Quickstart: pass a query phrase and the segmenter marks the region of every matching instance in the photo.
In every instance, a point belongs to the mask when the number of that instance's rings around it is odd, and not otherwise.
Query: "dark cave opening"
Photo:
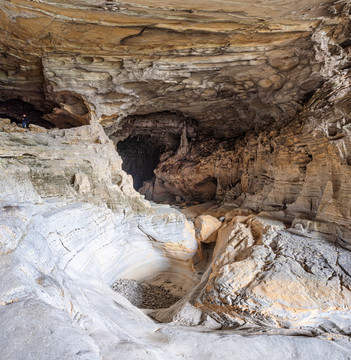
[[[188,187],[184,185],[182,178],[177,177],[177,170],[187,172],[186,168],[193,163],[196,158],[208,156],[218,148],[219,140],[210,138],[208,134],[204,135],[202,129],[194,119],[184,117],[181,113],[160,112],[143,115],[135,115],[124,118],[119,124],[119,130],[114,132],[108,129],[107,133],[116,145],[117,152],[123,160],[122,169],[132,176],[134,188],[147,199],[159,203],[177,204],[190,203],[196,203],[215,200],[217,191],[217,178],[208,174],[189,174],[193,179],[192,185]],[[233,140],[229,140],[232,146]]]
[[[54,127],[54,125],[42,117],[46,114],[38,110],[31,104],[23,101],[19,99],[13,99],[9,100],[0,102],[0,118],[7,118],[16,123],[21,125],[22,119],[22,115],[26,114],[30,124],[34,124],[49,129]]]
[[[132,176],[133,180],[133,185],[136,190],[140,189],[145,181],[150,180],[154,177],[154,171],[160,160],[160,156],[163,151],[160,146],[151,136],[145,135],[140,135],[136,136],[131,136],[124,140],[117,143],[117,150],[123,161],[122,169]]]

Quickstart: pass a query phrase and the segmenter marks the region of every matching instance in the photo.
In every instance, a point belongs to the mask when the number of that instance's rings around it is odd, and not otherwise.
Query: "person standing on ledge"
[[[28,125],[29,121],[26,114],[23,114],[22,119],[22,128],[28,128]]]

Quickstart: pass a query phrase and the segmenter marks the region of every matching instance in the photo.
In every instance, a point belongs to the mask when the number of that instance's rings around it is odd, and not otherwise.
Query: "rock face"
[[[291,230],[287,232],[283,223],[273,222],[264,217],[236,217],[223,227],[218,237],[211,270],[208,281],[197,302],[198,306],[214,313],[214,317],[222,324],[229,326],[247,324],[275,326],[286,328],[301,328],[350,333],[351,328],[350,307],[350,270],[349,251],[342,246],[342,242],[331,239],[323,239],[312,233],[307,238],[300,232]]]
[[[76,0],[60,1],[0,0],[0,279],[0,347],[3,360],[46,359],[226,359],[234,354],[240,359],[348,359],[350,354],[351,314],[351,251],[350,34],[350,5],[346,2],[294,1],[225,1],[165,2],[137,0],[132,3]],[[213,201],[180,211],[178,207],[151,203],[145,199],[173,203],[183,207],[191,202]],[[150,293],[145,303],[137,297],[149,287],[165,300],[157,302]],[[33,123],[24,130],[18,124],[22,112],[27,112]],[[112,284],[122,284],[122,295],[112,291]]]
[[[152,208],[130,185],[130,178],[121,169],[121,161],[112,144],[99,125],[90,125],[74,129],[58,130],[53,130],[45,134],[28,132],[19,134],[13,133],[0,132],[1,142],[1,155],[0,159],[2,192],[1,202],[5,206],[9,203],[28,200],[40,204],[43,199],[56,201],[60,199],[65,203],[75,204],[81,202],[107,207],[124,216],[135,214],[145,215],[138,220],[138,227],[143,234],[155,240],[155,245],[163,252],[168,252],[169,257],[186,260],[194,255],[197,245],[194,236],[194,231],[180,213],[164,207],[160,210]],[[161,229],[166,223],[172,230],[172,239],[167,240]],[[180,250],[177,256],[177,246],[173,246],[167,251],[165,246],[168,242],[179,241]],[[28,193],[22,193],[22,189],[30,189]],[[177,240],[177,232],[180,236]]]
[[[43,134],[32,128],[28,131],[18,127],[7,126],[7,132],[1,132],[1,163],[5,168],[9,166],[15,167],[17,172],[26,173],[39,195],[44,198],[65,198],[74,201],[86,201],[99,204],[107,203],[110,208],[120,208],[122,204],[130,204],[135,203],[136,207],[149,207],[132,189],[126,175],[121,169],[121,160],[117,154],[113,145],[100,127],[92,125],[76,129],[56,130],[46,133],[45,128]],[[125,201],[125,196],[130,196],[129,201]],[[6,176],[7,170],[1,175]]]
[[[47,119],[61,127],[85,124],[92,118],[101,121],[111,134],[118,128],[118,120],[130,114],[148,114],[166,111],[177,111],[198,121],[201,131],[219,137],[235,136],[251,129],[283,122],[292,118],[300,108],[305,95],[318,88],[322,81],[320,70],[322,60],[315,57],[313,35],[318,28],[331,34],[341,43],[348,39],[346,18],[347,4],[341,2],[333,6],[332,2],[321,5],[320,1],[309,2],[300,0],[292,5],[265,0],[258,5],[253,1],[243,4],[236,1],[223,2],[203,1],[191,5],[178,0],[171,6],[155,1],[147,4],[138,0],[131,4],[76,1],[70,3],[45,1],[33,2],[22,0],[8,2],[2,1],[0,17],[3,27],[0,43],[3,49],[0,83],[3,89],[1,96],[3,100],[18,98],[35,105],[37,109],[47,113]]]
[[[194,254],[197,248],[194,232],[182,214],[166,206],[152,207],[141,198],[126,182],[129,178],[120,169],[121,162],[112,144],[100,126],[87,126],[63,131],[53,130],[47,134],[37,133],[21,133],[21,139],[14,133],[1,132],[0,185],[1,192],[0,241],[0,267],[2,281],[0,291],[0,315],[3,323],[1,340],[2,358],[7,359],[25,359],[29,355],[41,360],[50,357],[81,359],[97,359],[102,356],[100,346],[81,330],[84,323],[93,323],[101,336],[116,336],[122,329],[115,323],[115,331],[108,330],[112,319],[102,322],[91,301],[95,298],[99,307],[115,312],[113,299],[120,299],[109,287],[117,276],[138,279],[150,278],[161,274],[166,278],[172,275],[173,282],[185,289],[193,284],[194,276],[188,261]],[[125,325],[130,327],[127,317],[133,316],[155,329],[143,314],[131,309],[116,315],[120,322],[120,316],[126,316]],[[19,338],[14,349],[12,336],[14,328],[21,323],[27,331],[16,334]],[[57,176],[67,170],[68,164],[74,176]],[[74,278],[88,282],[83,287],[76,286]],[[118,352],[127,355],[129,350],[122,345]],[[48,340],[40,345],[36,340],[44,336]],[[106,307],[98,303],[108,298]],[[120,175],[118,185],[111,182]],[[138,357],[138,350],[134,347],[133,354]],[[148,351],[141,347],[140,354]],[[169,229],[173,235],[167,239]],[[72,179],[71,184],[62,181]],[[93,289],[94,296],[87,294]],[[131,305],[122,299],[127,307]],[[87,182],[90,188],[87,193]],[[139,259],[132,254],[138,254]],[[70,153],[71,159],[66,158]]]
[[[233,144],[227,141],[207,156],[201,156],[201,147],[193,147],[188,158],[180,160],[175,156],[167,159],[154,171],[166,187],[186,199],[196,196],[205,199],[201,188],[216,178],[216,196],[227,203],[250,208],[256,211],[270,211],[288,222],[300,217],[301,226],[308,227],[325,232],[337,232],[336,227],[343,238],[351,239],[349,227],[350,219],[350,164],[349,99],[348,93],[344,91],[348,78],[348,71],[324,85],[310,101],[304,112],[294,121],[279,131],[273,130],[263,131],[259,135],[251,134]],[[327,230],[326,222],[332,222],[333,230]],[[346,80],[338,82],[342,77]]]
[[[120,358],[169,359],[210,357],[221,360],[234,351],[242,358],[255,359],[269,353],[273,359],[281,359],[282,353],[289,359],[347,358],[351,348],[345,334],[349,334],[349,252],[336,243],[321,239],[319,234],[308,231],[299,235],[286,232],[284,223],[263,216],[243,215],[239,212],[218,209],[217,213],[225,214],[223,225],[219,230],[212,264],[202,277],[195,273],[191,262],[197,247],[194,231],[183,215],[167,206],[150,206],[128,187],[117,185],[120,189],[115,202],[110,197],[104,205],[103,189],[108,192],[112,163],[120,164],[118,155],[107,150],[113,146],[98,126],[86,126],[81,128],[66,130],[53,130],[46,133],[23,133],[19,148],[17,133],[0,132],[2,138],[0,183],[1,195],[0,231],[1,237],[0,270],[1,274],[0,303],[2,358],[8,360],[33,358],[108,359]],[[154,323],[122,296],[113,292],[110,286],[117,278],[140,280],[155,277],[189,294],[166,313],[152,315],[168,321],[173,319],[173,324]],[[77,175],[70,191],[61,189],[62,182],[53,171],[62,167],[59,159],[76,154],[74,169]],[[50,172],[50,192],[37,180],[40,166]],[[244,324],[254,326],[248,333],[243,326],[239,331],[202,331],[208,328],[232,327]],[[86,169],[78,158],[91,162],[101,156],[101,167]],[[55,147],[56,167],[49,166],[53,159],[45,139]],[[87,195],[85,182],[90,182],[90,192],[97,191],[98,202]],[[100,172],[104,173],[104,187],[98,188],[95,180]],[[181,324],[192,325],[203,324],[197,329],[183,328]],[[115,171],[126,178],[117,164]],[[105,145],[105,152],[95,151]],[[32,163],[28,163],[29,149]],[[135,209],[136,197],[139,205]]]

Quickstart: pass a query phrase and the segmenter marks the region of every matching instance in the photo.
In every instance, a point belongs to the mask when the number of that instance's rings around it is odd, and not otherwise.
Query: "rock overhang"
[[[217,137],[234,137],[253,129],[258,129],[288,121],[300,110],[306,96],[319,87],[323,80],[320,71],[322,60],[315,57],[313,34],[321,26],[341,43],[346,40],[345,25],[338,17],[346,4],[339,4],[300,1],[296,3],[264,1],[259,4],[252,3],[201,1],[189,4],[181,1],[167,5],[156,1],[150,2],[137,1],[130,4],[118,2],[53,2],[49,1],[35,2],[17,0],[3,5],[1,14],[4,30],[1,40],[3,65],[0,80],[2,101],[17,97],[34,104],[40,110],[46,109],[48,120],[61,127],[82,125],[98,119],[104,127],[116,127],[122,118],[135,114],[143,115],[167,111],[176,111],[197,121],[202,133]]]

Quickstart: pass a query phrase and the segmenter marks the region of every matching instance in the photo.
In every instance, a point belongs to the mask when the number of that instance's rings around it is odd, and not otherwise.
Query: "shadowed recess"
[[[17,123],[21,123],[22,115],[26,114],[31,124],[38,125],[47,128],[52,128],[55,126],[43,118],[45,113],[36,109],[35,109],[33,105],[18,99],[11,99],[13,100],[4,101],[0,102],[0,117],[7,118]]]
[[[126,140],[118,142],[117,147],[118,152],[123,160],[122,169],[133,177],[133,187],[137,190],[142,186],[144,181],[153,179],[154,171],[160,159],[161,150],[158,144],[153,142],[151,136],[139,136],[135,137],[128,137]]]

